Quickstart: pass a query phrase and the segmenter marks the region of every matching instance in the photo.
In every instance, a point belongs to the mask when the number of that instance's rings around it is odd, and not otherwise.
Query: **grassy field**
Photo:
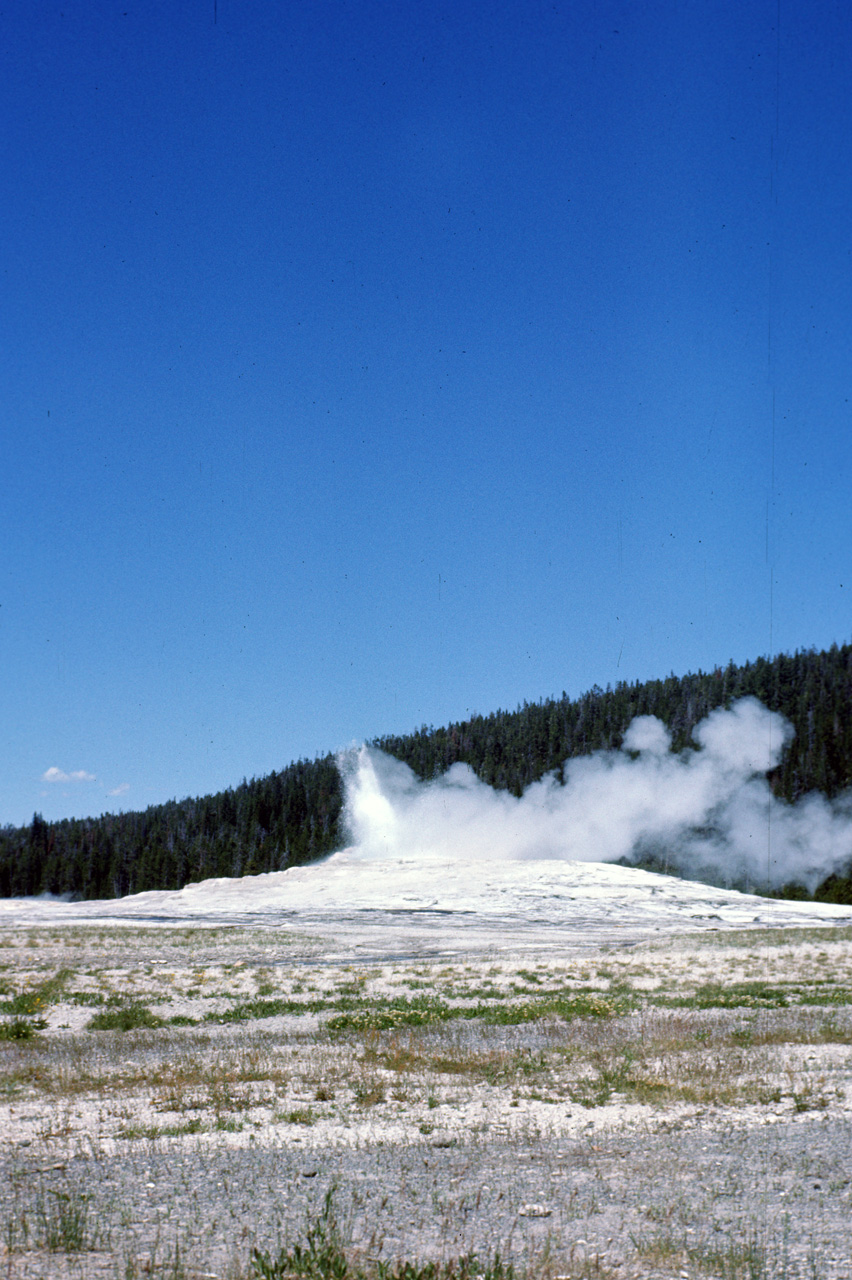
[[[8,1276],[315,1276],[324,1280],[371,1275],[429,1280],[526,1274],[556,1277],[829,1277],[852,1274],[842,1223],[852,1220],[852,930],[847,928],[709,933],[635,945],[440,960],[325,964],[321,941],[269,930],[92,926],[7,930],[0,937],[0,1104],[5,1142],[2,1212],[3,1265]],[[227,1184],[229,1171],[238,1169],[244,1204]]]

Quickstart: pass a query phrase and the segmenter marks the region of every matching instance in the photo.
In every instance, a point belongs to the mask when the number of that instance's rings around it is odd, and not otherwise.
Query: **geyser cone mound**
[[[359,849],[348,849],[322,863],[251,877],[209,880],[174,891],[147,892],[111,902],[66,903],[42,899],[12,900],[0,904],[0,919],[13,923],[69,923],[110,919],[128,922],[254,924],[342,938],[391,951],[428,943],[436,951],[509,947],[520,938],[537,945],[566,944],[588,937],[637,938],[657,931],[852,921],[852,909],[822,903],[777,901],[615,865],[557,860],[514,861],[489,859],[391,858],[365,861]]]

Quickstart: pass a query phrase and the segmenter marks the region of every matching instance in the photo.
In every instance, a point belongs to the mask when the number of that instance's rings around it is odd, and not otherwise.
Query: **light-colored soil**
[[[579,947],[554,932],[525,950],[494,946],[454,956],[391,955],[375,935],[342,958],[338,939],[266,929],[93,925],[5,928],[0,935],[1,1021],[35,1027],[32,1039],[0,1041],[0,1124],[3,1133],[2,1264],[7,1276],[246,1276],[252,1246],[270,1250],[299,1237],[332,1189],[334,1210],[353,1249],[367,1260],[501,1254],[534,1273],[564,1277],[852,1277],[852,930],[840,927],[586,941]],[[128,1031],[88,1029],[93,1017],[144,1007],[161,1024]]]

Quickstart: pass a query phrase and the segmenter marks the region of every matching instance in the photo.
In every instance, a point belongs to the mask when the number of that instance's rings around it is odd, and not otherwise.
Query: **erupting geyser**
[[[810,889],[852,860],[852,797],[848,792],[832,802],[813,792],[793,805],[775,799],[765,775],[778,763],[794,732],[788,721],[751,697],[709,714],[694,730],[695,747],[674,754],[668,729],[654,716],[637,717],[629,726],[621,749],[571,759],[564,765],[564,784],[550,774],[528,787],[520,798],[482,783],[468,765],[456,763],[443,776],[423,783],[406,765],[368,746],[341,756],[340,766],[346,785],[346,820],[352,855],[365,859],[385,858],[458,860],[547,858],[593,862],[638,862],[651,856],[682,876],[729,885],[777,888],[794,881]]]

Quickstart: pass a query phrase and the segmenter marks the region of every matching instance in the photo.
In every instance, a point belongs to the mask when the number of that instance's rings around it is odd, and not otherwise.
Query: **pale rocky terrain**
[[[249,1274],[250,1251],[300,1239],[332,1190],[334,1211],[353,1255],[365,1260],[500,1254],[534,1275],[616,1277],[852,1277],[852,929],[838,922],[730,929],[706,920],[692,929],[564,929],[520,921],[463,930],[455,918],[443,935],[431,919],[393,926],[293,927],[27,921],[19,915],[0,931],[4,1019],[33,1024],[32,1038],[0,1042],[4,1269],[11,1276],[236,1276]],[[155,1025],[93,1030],[92,1018],[141,1009]]]

